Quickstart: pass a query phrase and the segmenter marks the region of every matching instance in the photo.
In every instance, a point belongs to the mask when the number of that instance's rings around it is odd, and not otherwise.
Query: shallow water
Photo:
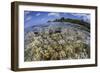
[[[36,60],[39,61],[39,60],[46,60],[46,59],[51,59],[52,61],[53,59],[69,59],[72,58],[73,60],[75,58],[78,59],[78,58],[84,58],[85,59],[85,58],[89,58],[90,54],[89,54],[89,51],[90,51],[89,45],[90,46],[90,32],[89,32],[86,30],[87,28],[85,27],[83,28],[84,27],[78,24],[69,23],[69,22],[49,22],[50,23],[40,24],[40,25],[34,25],[34,26],[27,28],[24,29],[25,30],[25,34],[24,34],[24,47],[25,47],[25,53],[26,55],[25,55],[25,61],[33,61]],[[47,50],[52,51],[53,50],[56,52],[56,55],[58,54],[61,54],[63,52],[63,54],[66,54],[61,56],[61,57],[56,56],[56,58],[52,58],[52,57],[48,56],[48,54],[52,54],[52,52],[47,52],[47,53],[44,53],[44,55],[41,56],[45,56],[47,54],[47,56],[46,57],[44,57],[41,59],[41,57],[40,58],[41,54],[40,54],[41,52],[40,51],[42,51],[45,52],[46,48]],[[74,49],[76,49],[75,46],[78,47],[80,46],[80,48],[79,49],[81,49],[79,52],[76,53],[76,54],[74,53]],[[64,48],[65,50],[67,49],[67,50],[69,50],[69,54],[68,53],[65,53],[65,51],[62,48],[59,48],[60,47],[62,46],[62,47],[65,47],[67,43],[68,46],[66,48]],[[61,53],[59,53],[54,50],[55,49],[57,50],[57,46],[60,46],[58,47],[59,49],[62,49]],[[37,58],[36,55],[33,54],[37,52],[39,54]],[[55,32],[56,30],[58,30],[58,27],[61,32]],[[53,46],[54,48],[51,48],[52,50],[49,49],[50,47]],[[83,52],[81,50],[84,50],[85,49],[86,52]],[[52,30],[52,33],[50,34],[50,30]],[[73,52],[73,54],[71,55],[71,51]],[[81,54],[78,54],[79,52],[82,52]],[[85,46],[88,46],[84,48],[84,44]],[[86,54],[86,56],[84,56],[83,54]],[[73,55],[76,55],[74,58]],[[67,57],[64,56],[67,55]],[[35,34],[37,32],[37,34]],[[82,45],[83,45],[83,48]],[[50,45],[52,45],[50,46]],[[49,46],[49,48],[48,47]],[[38,48],[36,49],[36,48]],[[69,48],[71,48],[69,49]],[[32,52],[32,51],[34,51]],[[86,53],[87,52],[87,54]],[[30,53],[32,53],[30,54]],[[34,32],[35,32],[35,33]],[[68,44],[69,44],[69,45]],[[80,44],[80,45],[79,44]],[[61,46],[60,45],[61,45]],[[63,45],[63,46],[62,45]],[[81,46],[80,45],[81,45]],[[88,48],[87,48],[88,47]],[[44,49],[45,48],[45,49]],[[70,55],[69,54],[70,54]],[[78,54],[78,55],[77,54]],[[68,56],[69,55],[69,56]]]

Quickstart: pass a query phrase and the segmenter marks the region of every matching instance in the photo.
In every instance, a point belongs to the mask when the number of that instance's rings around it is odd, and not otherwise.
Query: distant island
[[[76,19],[66,18],[62,17],[58,19],[54,19],[53,21],[49,20],[48,22],[68,22],[81,25],[87,27],[90,31],[90,23],[86,22],[82,20]]]

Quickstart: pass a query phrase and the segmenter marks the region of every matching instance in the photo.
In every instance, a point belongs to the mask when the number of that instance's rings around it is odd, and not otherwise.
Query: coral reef
[[[60,60],[75,59],[85,59],[90,58],[90,35],[89,35],[90,33],[84,30],[82,30],[78,28],[73,27],[65,28],[57,29],[59,28],[54,29],[50,29],[49,27],[43,31],[39,32],[30,31],[26,33],[25,32],[24,40],[25,38],[24,43],[25,41],[24,46],[25,50],[24,51],[24,61],[35,61],[50,60]]]

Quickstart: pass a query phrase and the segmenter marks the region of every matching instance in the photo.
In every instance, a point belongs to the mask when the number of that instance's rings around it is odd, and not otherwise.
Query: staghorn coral
[[[35,34],[34,35],[34,31],[28,32],[26,33],[24,39],[25,37],[24,43],[25,41],[24,46],[25,44],[24,48],[25,46],[24,54],[25,52],[24,58],[25,56],[24,61],[35,61],[50,60],[63,60],[67,59],[65,60],[70,59],[85,59],[90,58],[90,39],[89,39],[90,37],[89,32],[88,34],[85,30],[81,30],[73,27],[71,27],[67,28],[59,29],[62,31],[60,32],[54,32],[54,29],[52,33],[51,34],[51,31],[49,35],[49,31],[44,31],[40,33],[37,34],[39,35]],[[48,30],[50,30],[49,27]]]

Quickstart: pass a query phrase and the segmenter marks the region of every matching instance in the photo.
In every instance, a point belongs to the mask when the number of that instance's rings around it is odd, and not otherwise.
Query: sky
[[[35,11],[24,11],[24,28],[31,27],[29,26],[37,25],[45,23],[50,20],[51,21],[55,19],[58,19],[62,17],[66,18],[77,19],[82,19],[87,22],[90,22],[90,14],[84,13],[70,13],[56,12],[49,12]]]

